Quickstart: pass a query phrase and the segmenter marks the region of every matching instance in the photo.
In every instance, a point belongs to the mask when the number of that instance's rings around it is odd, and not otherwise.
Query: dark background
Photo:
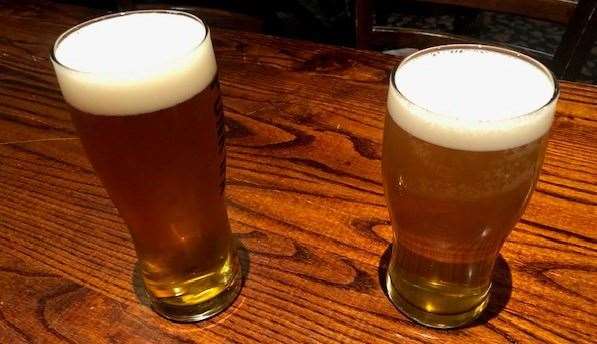
[[[325,43],[355,47],[354,0],[281,0],[277,1],[209,0],[183,1],[128,1],[138,6],[152,7],[158,5],[189,6],[223,10],[231,14],[255,19],[251,26],[240,20],[220,21],[216,18],[211,20],[207,12],[204,18],[211,26],[244,30],[259,31],[267,34],[302,39]],[[411,1],[388,1],[384,13],[378,14],[386,16],[388,23],[392,26],[419,28],[436,30],[442,32],[462,33],[455,18],[459,16],[474,15],[473,26],[465,29],[467,35],[484,41],[514,44],[553,54],[559,44],[565,29],[564,25],[515,16],[484,11],[472,13],[461,8],[418,3]],[[597,44],[593,44],[588,60],[585,62],[577,81],[597,84]],[[57,0],[57,2],[64,2],[116,11],[127,1],[107,0]],[[405,47],[387,46],[387,50]],[[259,29],[254,28],[257,22]]]

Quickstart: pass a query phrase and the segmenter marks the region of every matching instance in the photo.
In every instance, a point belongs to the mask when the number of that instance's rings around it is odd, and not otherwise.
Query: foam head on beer
[[[555,110],[555,102],[550,102],[554,95],[555,83],[550,74],[533,61],[504,52],[484,48],[479,46],[438,50],[430,50],[409,59],[399,66],[394,75],[394,88],[391,84],[388,96],[388,109],[392,119],[403,129],[419,139],[448,148],[475,151],[490,151],[514,148],[536,140],[549,130]]]
[[[79,110],[96,115],[132,115],[151,112],[170,107],[191,98],[208,86],[215,77],[217,69],[210,37],[204,24],[196,18],[178,13],[160,12],[139,12],[116,16],[91,23],[66,33],[56,44],[54,48],[54,66],[64,97],[69,104]]]

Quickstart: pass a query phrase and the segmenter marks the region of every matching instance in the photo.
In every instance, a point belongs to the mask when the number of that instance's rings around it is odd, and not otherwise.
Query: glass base
[[[473,308],[465,312],[453,314],[442,314],[429,312],[414,305],[400,295],[399,291],[394,285],[389,274],[386,274],[386,285],[388,296],[391,301],[395,306],[400,311],[409,318],[422,325],[434,328],[443,329],[449,329],[463,326],[469,323],[478,317],[487,306],[489,299],[489,288],[479,304]]]
[[[206,300],[191,304],[181,304],[178,299],[172,300],[169,298],[158,298],[150,297],[152,309],[160,315],[167,319],[178,322],[185,322],[185,323],[202,321],[213,317],[227,309],[236,299],[240,292],[242,284],[242,272],[237,268],[235,273],[230,280],[230,283],[216,295]]]

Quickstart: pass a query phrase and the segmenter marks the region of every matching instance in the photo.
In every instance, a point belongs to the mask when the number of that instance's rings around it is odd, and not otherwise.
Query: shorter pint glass
[[[406,58],[391,74],[383,141],[382,168],[385,193],[391,217],[394,236],[392,254],[386,281],[390,300],[407,316],[424,325],[440,328],[449,328],[464,325],[479,315],[487,305],[493,267],[501,247],[524,210],[537,180],[544,156],[548,134],[555,112],[556,100],[559,94],[557,81],[543,65],[531,58],[502,48],[474,45],[449,45],[422,50]]]
[[[88,157],[111,198],[130,230],[143,274],[145,288],[156,311],[167,318],[178,321],[198,321],[217,314],[233,302],[241,287],[240,267],[228,220],[224,196],[225,176],[224,121],[215,59],[208,28],[196,16],[176,11],[132,11],[101,17],[79,25],[67,31],[56,41],[51,57],[63,95],[71,110],[72,119]]]

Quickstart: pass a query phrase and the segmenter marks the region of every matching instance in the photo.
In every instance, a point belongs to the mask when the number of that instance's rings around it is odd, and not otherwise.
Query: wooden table
[[[40,342],[90,343],[94,342],[159,343],[281,342],[288,343],[378,342],[383,343],[422,342],[454,343],[473,342],[593,342],[597,339],[597,87],[563,82],[558,112],[541,177],[528,209],[506,242],[496,272],[494,296],[486,314],[471,327],[450,331],[433,330],[411,323],[389,303],[380,286],[378,271],[387,258],[391,234],[380,176],[380,150],[389,70],[400,60],[386,55],[252,34],[217,30],[213,32],[223,91],[228,132],[228,198],[233,230],[245,248],[244,262],[248,269],[245,286],[233,307],[215,319],[199,324],[172,324],[153,313],[137,295],[135,252],[126,228],[83,154],[48,60],[49,49],[56,37],[68,27],[101,13],[94,10],[45,2],[0,2],[0,343]]]

